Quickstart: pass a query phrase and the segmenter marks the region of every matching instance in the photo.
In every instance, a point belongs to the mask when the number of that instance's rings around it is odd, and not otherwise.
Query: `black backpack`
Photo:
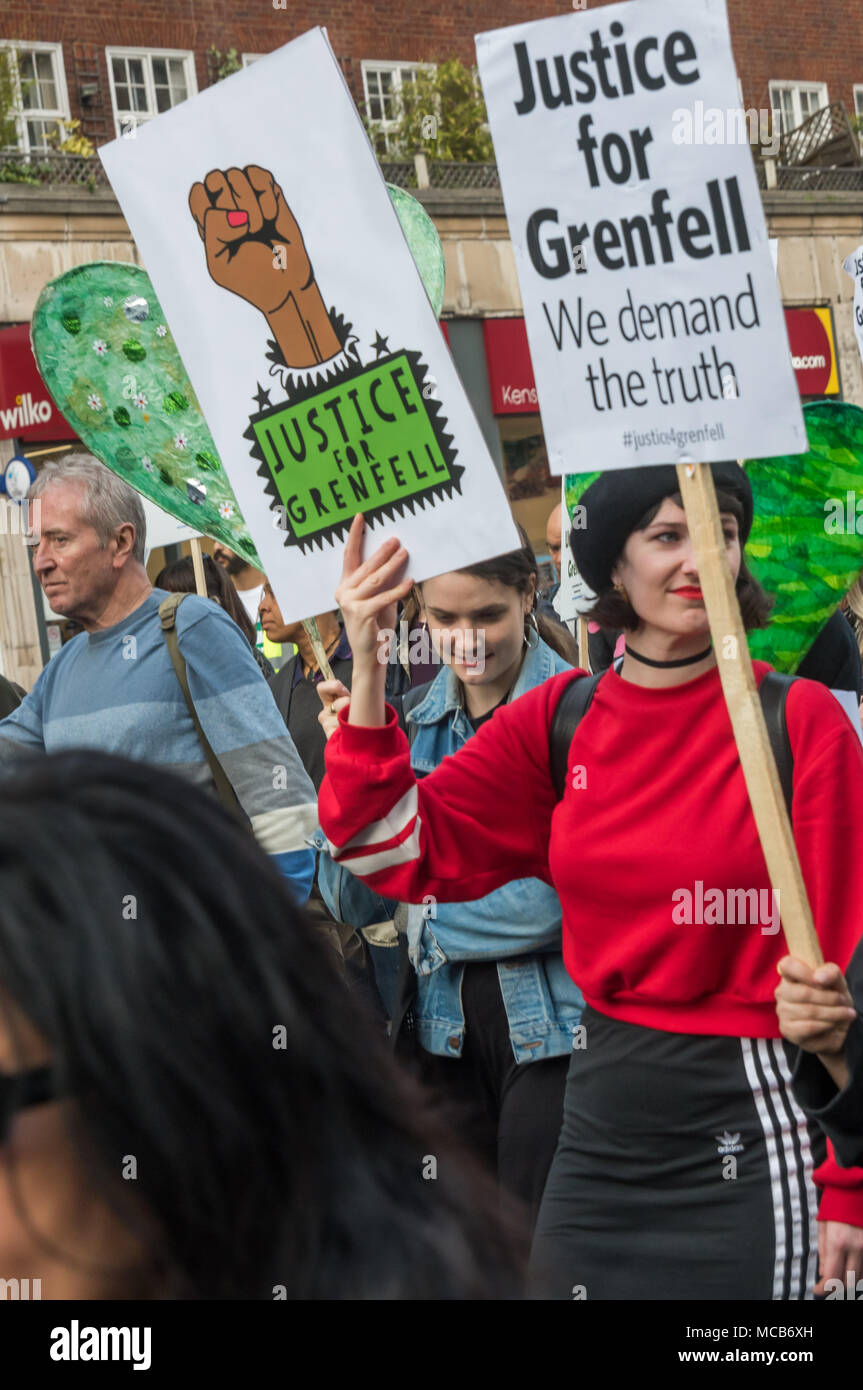
[[[555,711],[549,731],[550,768],[557,799],[562,799],[566,783],[569,749],[577,726],[589,707],[598,684],[605,672],[583,677],[571,682],[566,688]],[[785,716],[785,704],[790,686],[796,678],[770,670],[764,677],[759,687],[759,694],[769,737],[789,815],[791,815],[793,776],[793,759]]]

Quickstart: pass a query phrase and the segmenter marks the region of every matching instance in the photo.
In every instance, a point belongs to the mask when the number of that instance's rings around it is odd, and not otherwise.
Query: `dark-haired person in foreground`
[[[0,780],[0,1264],[4,1276],[40,1279],[42,1299],[463,1299],[518,1296],[515,1236],[499,1217],[497,1199],[384,1051],[270,859],[219,804],[171,773],[103,754],[83,751],[24,761]]]
[[[0,676],[0,719],[4,718],[20,705],[25,693],[15,684],[4,677]]]
[[[723,694],[692,544],[673,466],[607,471],[581,496],[587,525],[570,533],[575,563],[597,598],[596,621],[627,632],[623,666],[603,673],[569,746],[567,785],[559,801],[551,775],[549,733],[562,696],[581,673],[555,676],[501,709],[467,744],[418,783],[374,658],[378,628],[391,626],[393,606],[407,591],[406,551],[391,537],[362,562],[362,518],[350,530],[337,597],[355,657],[351,699],[326,747],[327,775],[318,795],[321,825],[334,861],[362,877],[374,891],[417,903],[430,893],[442,902],[480,897],[512,879],[533,876],[553,884],[562,901],[564,962],[585,996],[586,1048],[572,1051],[560,1138],[537,1222],[534,1265],[558,1298],[619,1299],[807,1299],[817,1292],[818,1233],[848,1269],[863,1275],[863,1234],[858,1219],[863,1172],[844,1174],[795,1100],[774,998],[777,964],[784,953],[779,920]],[[793,833],[824,954],[845,967],[860,939],[863,857],[857,850],[863,818],[863,748],[846,715],[823,685],[801,678],[788,691],[785,714],[793,758]],[[746,569],[744,547],[753,519],[752,485],[736,463],[712,464],[729,566],[746,628],[765,625],[771,602]],[[754,662],[756,685],[770,668]]]

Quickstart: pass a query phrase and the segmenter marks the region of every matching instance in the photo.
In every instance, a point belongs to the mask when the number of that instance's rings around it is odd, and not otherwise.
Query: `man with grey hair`
[[[166,766],[203,786],[213,787],[212,775],[170,657],[158,610],[166,592],[152,588],[144,566],[145,520],[140,498],[132,488],[89,454],[70,454],[43,467],[29,492],[41,505],[39,540],[34,549],[34,569],[54,612],[80,623],[84,631],[67,643],[43,670],[29,696],[0,723],[0,764],[24,750],[47,752],[87,746]],[[308,897],[314,873],[314,854],[305,843],[317,823],[315,792],[244,635],[217,603],[191,594],[176,611],[176,632],[191,695],[202,729],[261,844],[273,857],[302,902]]]

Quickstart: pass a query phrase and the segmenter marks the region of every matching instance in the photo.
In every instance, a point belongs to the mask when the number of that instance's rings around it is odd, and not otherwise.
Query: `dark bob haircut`
[[[86,749],[23,762],[0,783],[0,1008],[21,1070],[26,1059],[13,1020],[22,1014],[49,1045],[56,1093],[71,1099],[68,1122],[81,1159],[81,1177],[138,1235],[148,1253],[142,1268],[105,1271],[120,1297],[216,1299],[504,1299],[520,1292],[521,1230],[501,1219],[497,1190],[442,1128],[416,1084],[401,1071],[350,994],[330,951],[307,920],[269,858],[212,796],[159,769]],[[17,1192],[14,1121],[2,1169]],[[123,1155],[137,1157],[137,1182],[121,1181]],[[82,1252],[61,1252],[71,1265],[82,1267]]]
[[[735,587],[745,630],[769,626],[770,615],[775,599],[764,590],[748,569],[743,553]],[[635,631],[642,621],[631,603],[614,589],[610,588],[599,595],[589,617],[602,628],[614,631]],[[743,522],[743,509],[738,499],[725,491],[717,490],[718,511],[729,513],[735,517],[740,527]],[[662,499],[644,513],[633,530],[645,530],[653,520],[666,499]],[[682,508],[683,502],[680,493],[674,493],[669,499]]]

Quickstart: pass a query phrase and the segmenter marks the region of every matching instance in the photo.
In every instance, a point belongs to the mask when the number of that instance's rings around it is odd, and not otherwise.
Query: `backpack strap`
[[[768,734],[789,816],[791,816],[793,791],[793,755],[788,734],[785,710],[788,693],[793,682],[798,678],[774,671],[770,671],[765,674],[759,687],[759,693]]]
[[[595,675],[577,678],[568,684],[555,710],[549,734],[550,768],[557,801],[563,798],[567,773],[569,749],[577,726],[589,707],[603,671]]]
[[[201,725],[189,687],[186,663],[180,651],[176,626],[176,615],[178,607],[189,594],[183,593],[171,593],[160,605],[158,610],[163,632],[170,657],[189,712],[193,721],[197,735],[215,783],[220,800],[226,808],[248,822],[248,818],[240,804],[235,791],[208,740]]]
[[[587,711],[603,672],[595,676],[578,678],[568,684],[555,710],[549,733],[550,770],[557,800],[562,799],[566,783],[569,750],[577,725]],[[797,678],[769,670],[758,688],[768,734],[789,816],[791,815],[793,788],[793,756],[786,723],[785,708],[789,688]]]

